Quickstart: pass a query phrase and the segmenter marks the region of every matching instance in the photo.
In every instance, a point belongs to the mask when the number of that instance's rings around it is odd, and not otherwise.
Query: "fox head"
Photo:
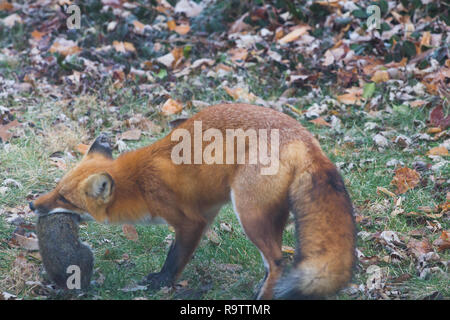
[[[89,150],[80,163],[64,175],[55,188],[55,189],[46,194],[41,196],[34,201],[29,203],[30,209],[39,215],[67,212],[79,214],[82,219],[94,219],[98,221],[106,221],[106,209],[114,197],[115,185],[114,181],[110,173],[113,161],[112,154],[112,150],[109,139],[105,134],[101,134],[90,147]]]

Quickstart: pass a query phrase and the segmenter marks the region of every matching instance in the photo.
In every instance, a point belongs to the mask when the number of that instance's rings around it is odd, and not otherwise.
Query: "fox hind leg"
[[[251,200],[253,197],[243,194],[238,194],[232,191],[231,196],[235,213],[247,236],[258,249],[261,254],[266,272],[265,276],[256,295],[256,299],[272,299],[273,289],[276,282],[281,275],[283,269],[282,260],[282,235],[289,213],[288,207],[283,205],[269,208],[262,208]]]

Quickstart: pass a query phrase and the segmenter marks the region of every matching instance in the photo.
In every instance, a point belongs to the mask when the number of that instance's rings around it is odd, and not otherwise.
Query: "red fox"
[[[109,223],[152,222],[165,221],[175,229],[175,238],[169,250],[167,258],[160,272],[150,274],[144,279],[151,289],[172,285],[189,261],[203,234],[223,205],[231,200],[237,217],[246,235],[260,251],[266,271],[266,275],[256,297],[260,299],[310,299],[323,298],[335,293],[351,279],[355,247],[355,226],[352,204],[341,177],[336,168],[321,149],[317,140],[299,123],[287,115],[268,108],[244,104],[219,104],[205,109],[180,124],[165,137],[150,145],[121,155],[114,160],[107,137],[103,134],[98,137],[82,160],[62,178],[54,190],[30,203],[30,207],[38,214],[67,212]],[[206,134],[209,129],[215,130],[210,141],[220,142],[218,134],[226,135],[230,129],[239,131],[235,138],[217,147],[211,155],[216,160],[239,158],[238,140],[243,137],[245,141],[244,156],[251,160],[253,151],[270,150],[277,155],[277,170],[270,174],[262,174],[261,170],[268,163],[256,162],[242,163],[208,161],[188,163],[174,161],[174,149],[180,150],[180,137],[186,134],[195,135],[201,123],[200,134]],[[282,236],[290,211],[295,217],[297,244],[293,267],[286,271],[282,262]],[[179,155],[183,159],[200,148],[206,152],[211,143],[193,137]],[[265,138],[266,145],[260,142],[256,149],[250,146],[251,130],[275,131],[279,134]],[[277,142],[279,151],[269,147]]]

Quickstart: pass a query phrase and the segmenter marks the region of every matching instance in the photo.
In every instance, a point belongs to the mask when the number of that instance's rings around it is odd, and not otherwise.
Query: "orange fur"
[[[194,121],[202,121],[203,129],[216,128],[225,135],[227,129],[278,129],[280,149],[278,174],[265,176],[260,174],[261,164],[174,164],[170,154],[178,141],[171,141],[172,133],[151,145],[122,155],[113,161],[103,152],[91,152],[73,169],[67,173],[53,191],[37,199],[33,205],[38,211],[48,212],[57,207],[81,214],[88,213],[97,221],[114,223],[139,222],[149,216],[162,218],[175,228],[176,239],[161,273],[149,275],[147,280],[153,284],[176,279],[191,256],[205,229],[213,220],[222,205],[229,201],[232,193],[233,205],[247,235],[260,251],[266,262],[268,276],[262,287],[259,298],[272,298],[275,290],[279,297],[321,297],[335,292],[350,279],[353,261],[354,243],[352,207],[339,175],[312,135],[296,121],[288,116],[270,109],[242,104],[223,104],[207,108],[179,125],[175,129],[187,129],[193,137]],[[281,239],[290,209],[296,215],[299,244],[296,255],[295,268],[298,272],[292,275],[298,285],[286,287],[279,279],[282,272]],[[223,155],[225,160],[227,153],[224,141]],[[103,172],[107,177],[94,176]],[[203,141],[203,149],[210,143]],[[102,197],[93,196],[97,191]],[[249,146],[245,144],[247,156]],[[93,186],[91,180],[98,181]]]

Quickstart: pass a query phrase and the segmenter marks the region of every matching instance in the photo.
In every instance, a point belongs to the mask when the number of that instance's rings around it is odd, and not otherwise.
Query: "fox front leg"
[[[202,236],[207,223],[197,222],[188,223],[183,220],[183,226],[175,227],[175,239],[171,245],[165,262],[160,272],[156,273],[150,273],[142,282],[143,284],[148,286],[148,289],[157,290],[165,286],[172,286],[192,256]]]

